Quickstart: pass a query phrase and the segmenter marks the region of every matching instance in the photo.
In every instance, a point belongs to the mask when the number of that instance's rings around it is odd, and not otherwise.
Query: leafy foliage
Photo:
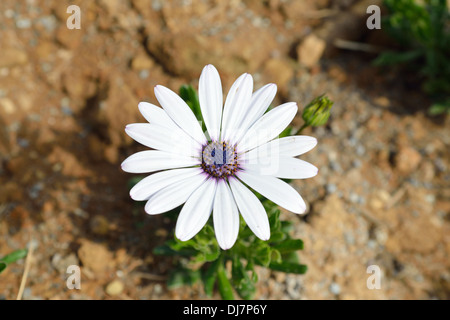
[[[234,246],[230,249],[225,251],[221,250],[217,243],[211,221],[193,238],[187,241],[183,242],[175,238],[154,249],[154,254],[175,255],[189,259],[183,263],[181,259],[170,275],[169,287],[178,287],[182,285],[192,285],[194,281],[202,280],[206,294],[212,296],[216,284],[223,299],[233,298],[235,291],[242,299],[252,299],[256,291],[256,284],[258,280],[255,266],[261,266],[284,272],[302,274],[306,272],[306,266],[299,263],[295,251],[303,249],[303,242],[298,239],[292,239],[289,234],[293,223],[286,221],[279,221],[280,211],[274,203],[266,200],[263,203],[268,214],[271,228],[271,237],[269,241],[262,241],[255,236],[241,218],[239,236]],[[231,264],[231,270],[226,268],[228,260]]]
[[[437,103],[430,108],[430,114],[450,113],[450,100],[446,97],[450,91],[450,16],[447,0],[383,0],[390,14],[385,17],[383,27],[389,34],[401,47],[401,51],[388,51],[381,53],[375,61],[376,65],[390,66],[400,64],[407,65],[414,68],[423,79],[423,89],[425,93],[430,95]]]

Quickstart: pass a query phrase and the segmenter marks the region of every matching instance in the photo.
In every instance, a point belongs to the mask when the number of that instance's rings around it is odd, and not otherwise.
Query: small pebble
[[[334,184],[327,184],[326,187],[327,192],[329,193],[333,193],[337,190],[337,186]]]
[[[29,19],[21,18],[16,21],[16,27],[20,29],[26,29],[31,27],[31,20]]]
[[[124,284],[119,280],[114,280],[108,284],[105,290],[106,293],[111,296],[115,296],[119,295],[123,292],[124,288]]]
[[[339,295],[341,291],[341,289],[339,285],[340,284],[338,284],[334,282],[330,284],[329,288],[330,292],[334,294],[335,295]]]
[[[147,70],[142,70],[139,72],[139,76],[141,79],[145,79],[148,78],[149,74],[149,71]]]

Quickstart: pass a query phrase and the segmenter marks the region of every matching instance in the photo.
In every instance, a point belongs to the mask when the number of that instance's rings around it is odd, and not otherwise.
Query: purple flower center
[[[211,176],[215,178],[220,178],[224,179],[234,174],[239,169],[238,162],[238,158],[235,145],[234,147],[225,142],[219,142],[213,141],[204,146],[202,150],[202,167],[204,171]]]

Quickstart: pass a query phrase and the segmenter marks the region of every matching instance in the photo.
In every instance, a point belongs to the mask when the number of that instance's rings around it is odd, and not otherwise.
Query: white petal
[[[229,186],[224,180],[219,180],[214,201],[213,218],[214,226],[216,237],[220,247],[224,250],[231,248],[234,244],[237,238],[239,230],[239,215],[237,207]]]
[[[260,158],[248,161],[241,162],[241,167],[244,171],[259,175],[269,175],[286,179],[305,179],[313,177],[317,175],[318,169],[313,165],[305,161],[296,158],[288,157],[280,157],[276,154],[271,157]]]
[[[203,133],[200,125],[192,111],[183,99],[180,98],[176,93],[169,89],[158,84],[155,88],[155,95],[157,99],[167,114],[177,125],[198,142],[203,145],[207,142],[205,135]]]
[[[277,86],[274,84],[268,84],[258,90],[253,94],[248,107],[241,123],[235,139],[238,142],[242,137],[253,124],[263,115],[270,105],[274,98],[276,94],[277,90]]]
[[[166,111],[162,108],[146,102],[139,102],[139,109],[144,117],[150,124],[160,126],[172,131],[172,136],[176,136],[176,139],[186,139],[190,138],[193,141],[194,145],[199,145],[199,143],[193,139],[183,130],[167,115]]]
[[[131,198],[137,201],[141,201],[148,200],[150,196],[162,189],[172,184],[191,177],[202,173],[204,171],[200,168],[183,168],[181,169],[176,169],[159,172],[153,174],[145,178],[140,181],[130,190],[130,194]]]
[[[243,117],[245,114],[252,96],[253,84],[253,77],[249,74],[243,74],[236,80],[230,89],[225,102],[222,121],[222,131],[221,136],[223,141],[232,141],[239,130]]]
[[[292,157],[300,155],[305,153],[309,151],[314,148],[317,144],[317,139],[313,137],[307,136],[289,136],[278,139],[275,139],[264,144],[250,151],[243,155],[244,159],[250,160],[260,158],[265,158],[275,154],[277,154],[281,157]]]
[[[271,110],[259,119],[255,123],[247,132],[238,144],[238,152],[244,152],[254,148],[267,142],[278,136],[289,124],[293,119],[298,109],[296,103],[290,102],[279,106]]]
[[[248,226],[253,232],[256,236],[262,240],[268,240],[270,237],[270,227],[269,222],[266,211],[256,195],[240,182],[236,179],[229,179],[229,183],[235,200],[239,210],[243,218],[246,222]]]
[[[176,125],[162,108],[147,102],[140,102],[138,106],[139,109],[141,113],[148,122],[153,124],[157,124],[161,126],[172,127],[170,128],[176,127]]]
[[[207,178],[206,174],[199,174],[173,183],[170,185],[158,191],[151,196],[150,197],[145,206],[145,210],[148,214],[153,215],[158,214],[169,211],[177,207],[186,202],[190,195],[196,190],[204,183]]]
[[[174,154],[157,150],[149,150],[135,153],[123,161],[121,165],[123,171],[131,173],[144,173],[176,168],[188,167],[202,164],[200,160],[192,157]]]
[[[203,227],[209,219],[213,206],[213,202],[215,195],[217,184],[214,179],[208,179],[194,192],[191,195],[183,207],[178,217],[175,230],[176,237],[182,241],[187,241],[196,235]]]
[[[242,171],[237,174],[239,178],[250,187],[268,199],[282,207],[290,211],[298,214],[306,212],[306,205],[299,193],[289,184],[275,177],[267,175],[268,176],[256,175]]]
[[[227,110],[226,113],[230,113],[232,109],[230,109],[231,105],[233,102],[238,89],[242,84],[243,79],[247,77],[248,75],[249,74],[245,73],[243,74],[237,78],[230,88],[226,98],[225,101],[224,109],[223,111]],[[222,118],[222,125],[224,121]]]
[[[201,154],[202,146],[196,141],[186,134],[184,131],[177,127],[175,129],[156,124],[140,123],[130,124],[126,126],[125,130],[128,135],[136,141],[148,147],[159,150],[171,153],[182,154],[188,156],[198,156]]]
[[[216,68],[212,65],[206,65],[203,70],[199,80],[199,101],[204,121],[210,137],[214,141],[218,141],[220,137],[220,129],[222,116],[223,98],[222,87],[219,74]]]

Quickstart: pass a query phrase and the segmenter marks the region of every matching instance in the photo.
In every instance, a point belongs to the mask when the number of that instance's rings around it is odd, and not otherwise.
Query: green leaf
[[[6,263],[2,262],[0,262],[0,273],[1,273],[6,269],[7,265]]]
[[[10,264],[16,261],[26,257],[28,251],[26,250],[28,249],[19,249],[5,256],[1,259],[0,259],[2,263]]]
[[[257,271],[256,273],[254,266],[253,261],[254,260],[250,259],[247,264],[246,266],[246,270],[252,272],[251,279],[254,283],[257,283],[258,279]]]
[[[167,252],[168,255],[172,255],[170,250],[168,249],[172,250],[174,255],[187,256],[191,256],[196,255],[197,251],[192,247],[192,239],[188,241],[184,242],[179,241],[178,239],[175,239],[173,240],[166,241],[166,245],[170,248],[169,249],[165,248],[158,247],[154,248],[157,249],[157,252],[161,252],[161,254],[166,254],[161,251]]]
[[[424,53],[420,50],[414,50],[416,51],[399,52],[387,51],[380,54],[373,62],[375,66],[391,66],[396,64],[405,63],[412,61],[420,57]]]
[[[179,251],[188,248],[188,249],[192,249],[195,244],[193,239],[188,240],[183,242],[176,238],[173,239],[166,242],[166,244],[172,249],[176,251]]]
[[[169,256],[177,254],[177,252],[171,248],[166,244],[158,246],[156,246],[153,250],[153,254],[158,255],[167,255]]]
[[[225,270],[222,264],[221,262],[217,272],[218,282],[218,286],[219,292],[223,300],[234,300],[234,296],[232,286],[228,278],[227,277]]]
[[[174,255],[188,256],[192,255],[194,253],[193,249],[192,251],[180,249],[181,250],[176,250],[172,249],[166,242],[166,244],[158,246],[153,249],[153,254],[157,255],[176,256]]]
[[[182,85],[180,88],[180,97],[186,102],[193,112],[196,117],[198,121],[203,121],[202,116],[201,110],[197,93],[195,89],[190,85]]]
[[[281,211],[276,207],[275,207],[271,209],[266,209],[266,210],[268,213],[269,219],[269,223],[272,231],[279,229],[281,224],[280,219],[279,219]]]
[[[293,230],[294,229],[293,224],[292,222],[288,221],[281,221],[281,231],[285,232],[286,234]]]
[[[277,263],[281,263],[282,261],[282,256],[279,250],[275,249],[272,248],[271,253],[271,262]]]
[[[448,103],[436,103],[432,105],[428,111],[428,114],[433,116],[442,114],[446,113],[450,113],[450,102]]]
[[[233,259],[232,268],[232,275],[234,286],[240,297],[247,300],[252,299],[256,291],[255,285],[251,278],[249,277],[248,272],[244,267],[239,257],[235,256]]]
[[[289,252],[284,254],[282,254],[282,261],[287,263],[298,264],[299,264],[299,259],[297,253],[294,251]]]
[[[127,182],[127,186],[130,191],[138,182],[139,182],[145,177],[143,176],[137,176],[130,178]]]
[[[210,224],[206,224],[204,228],[192,239],[193,243],[193,248],[199,252],[195,260],[197,262],[210,262],[215,260],[219,257],[220,253],[220,248],[216,240],[214,230]]]
[[[303,241],[299,239],[287,239],[280,243],[273,246],[273,248],[274,248],[280,251],[280,253],[285,253],[293,251],[302,250],[303,248]]]
[[[220,254],[220,249],[215,250],[211,248],[203,248],[203,250],[199,250],[197,254],[193,260],[194,263],[205,262],[211,262],[217,260]]]
[[[214,285],[216,281],[218,273],[218,269],[221,262],[222,263],[220,259],[218,259],[212,263],[204,274],[203,280],[205,293],[208,297],[211,297],[213,293]]]
[[[279,136],[279,138],[288,137],[286,136],[291,136],[292,134],[292,127],[289,126],[281,132]]]
[[[281,263],[271,263],[269,266],[270,269],[287,273],[303,274],[307,271],[307,267],[306,265],[291,263],[287,262],[283,262]]]
[[[256,263],[263,266],[267,267],[270,263],[271,259],[271,249],[266,243],[262,243],[258,249],[256,251],[254,257]]]
[[[273,232],[272,233],[270,237],[270,242],[273,243],[279,242],[284,240],[285,238],[286,240],[287,235],[286,233],[280,230],[281,231],[277,231]]]
[[[422,91],[438,102],[441,96],[447,96],[450,89],[450,62],[448,58],[450,54],[450,30],[447,25],[450,20],[450,13],[447,0],[384,0],[384,4],[388,10],[388,14],[383,16],[383,27],[397,44],[398,51],[386,51],[380,54],[375,61],[375,65],[387,65],[402,64],[409,69],[416,72],[416,78],[422,80]],[[441,113],[441,108],[436,107],[436,113]]]

